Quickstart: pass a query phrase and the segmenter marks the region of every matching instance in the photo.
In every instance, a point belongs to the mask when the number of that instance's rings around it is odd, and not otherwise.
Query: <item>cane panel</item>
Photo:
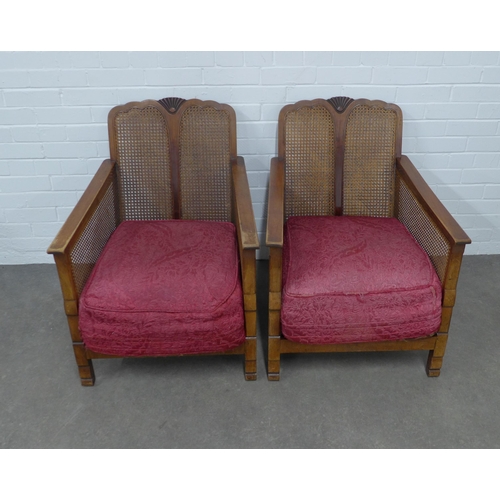
[[[109,238],[116,228],[116,224],[117,218],[115,200],[115,184],[111,182],[104,196],[93,214],[88,221],[84,229],[70,253],[71,267],[74,280],[78,295],[80,295],[91,272],[96,262]]]
[[[227,111],[209,107],[196,106],[187,107],[181,116],[179,138],[179,162],[181,218],[195,220],[231,221],[231,162],[230,117]]]
[[[335,164],[335,135],[333,119],[329,111],[322,105],[304,107],[288,112],[285,118],[285,217],[311,215],[333,215],[335,211],[334,186]]]
[[[160,110],[152,106],[141,108],[133,108],[117,114],[114,123],[117,146],[117,175],[120,194],[120,206],[121,220],[159,220],[173,218],[173,202],[171,192],[171,173],[169,143],[169,131],[164,118]]]
[[[428,255],[439,277],[441,283],[444,283],[446,268],[451,248],[448,241],[440,230],[433,221],[428,216],[402,178],[398,174],[398,179],[397,183],[398,189],[398,219],[404,224]]]
[[[352,110],[348,118],[345,141],[345,148],[343,172],[343,215],[362,216],[387,217],[393,216],[394,194],[397,116],[394,110],[364,105],[359,105]]]

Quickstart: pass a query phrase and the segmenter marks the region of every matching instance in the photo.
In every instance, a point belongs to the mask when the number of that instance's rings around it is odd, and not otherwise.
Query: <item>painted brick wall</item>
[[[158,99],[168,96],[209,99],[232,104],[238,117],[238,152],[245,157],[261,242],[265,243],[265,205],[270,159],[277,151],[277,117],[282,105],[304,99],[344,95],[355,98],[364,97],[398,103],[405,114],[403,152],[410,157],[436,193],[475,242],[466,249],[468,254],[500,253],[500,52],[100,52],[0,52],[0,264],[52,262],[45,250],[80,196],[103,159],[108,157],[106,118],[112,106],[134,100]],[[264,248],[259,257],[268,256]]]

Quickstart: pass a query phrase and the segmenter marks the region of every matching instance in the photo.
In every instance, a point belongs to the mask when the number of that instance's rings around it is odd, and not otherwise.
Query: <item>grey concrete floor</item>
[[[79,381],[66,322],[56,270],[54,265],[0,266],[0,448],[407,448],[500,448],[500,260],[498,256],[465,256],[463,263],[458,292],[442,374],[439,378],[428,378],[425,373],[426,352],[318,354],[283,355],[281,382],[267,382],[265,361],[267,261],[259,261],[259,326],[258,381],[244,381],[242,358],[221,356],[154,359],[106,359],[94,361],[96,386],[82,387]]]

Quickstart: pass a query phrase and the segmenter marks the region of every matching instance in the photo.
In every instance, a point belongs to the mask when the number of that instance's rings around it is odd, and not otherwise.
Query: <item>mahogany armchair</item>
[[[285,106],[280,112],[278,130],[278,155],[271,163],[266,243],[270,247],[268,380],[280,380],[280,354],[291,353],[366,351],[429,350],[426,372],[430,376],[439,376],[447,341],[463,252],[470,240],[432,191],[407,157],[402,155],[402,112],[398,106],[379,101],[339,97],[300,102]]]
[[[236,153],[236,120],[234,110],[228,105],[194,99],[167,98],[157,101],[134,102],[112,108],[108,117],[110,158],[104,161],[48,250],[55,258],[76,360],[82,385],[91,386],[96,381],[91,359],[117,357],[175,356],[205,354],[232,354],[244,356],[245,379],[256,380],[256,275],[255,252],[259,245],[244,162]]]

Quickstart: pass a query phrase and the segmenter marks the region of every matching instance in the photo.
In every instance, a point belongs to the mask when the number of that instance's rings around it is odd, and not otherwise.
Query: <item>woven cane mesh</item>
[[[335,155],[334,144],[334,127],[333,120],[328,110],[321,105],[311,107],[304,107],[288,113],[285,118],[285,217],[309,215],[333,215],[335,211],[334,188]]]
[[[116,213],[114,200],[115,196],[115,190],[114,183],[111,183],[93,215],[89,220],[85,228],[70,253],[73,276],[78,294],[80,295],[91,272],[103,248],[116,227]]]
[[[392,216],[394,200],[395,166],[395,152],[397,117],[395,111],[361,105],[353,109],[348,119],[345,143],[344,170],[343,179],[343,211],[344,215],[387,217]]]
[[[118,154],[117,161],[117,172],[120,191],[120,207],[122,220],[159,220],[172,218],[173,209],[171,191],[171,176],[168,129],[161,113],[156,107],[151,106],[142,109],[133,108],[126,112],[118,114],[115,121]]]
[[[428,255],[433,264],[441,282],[443,283],[450,251],[450,245],[440,230],[427,215],[404,181],[398,175],[398,219],[404,224]]]
[[[180,126],[179,151],[180,179],[181,219],[188,219],[226,221],[231,221],[231,182],[230,117],[226,111],[209,107],[191,106],[183,113]]]

